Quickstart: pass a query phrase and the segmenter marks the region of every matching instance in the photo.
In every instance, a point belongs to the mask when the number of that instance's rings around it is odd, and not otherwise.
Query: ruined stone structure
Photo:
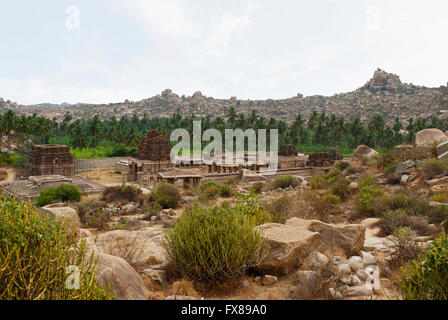
[[[147,135],[143,140],[138,153],[137,158],[138,160],[153,161],[169,161],[170,159],[171,147],[170,143],[164,135],[163,133],[155,131],[150,131]]]
[[[316,167],[326,167],[333,166],[336,161],[342,160],[342,157],[338,149],[333,149],[329,152],[315,153],[309,155],[309,156],[308,160],[306,164],[307,166]]]
[[[68,146],[60,145],[35,145],[32,150],[31,157],[31,173],[33,176],[52,175],[60,175],[69,177],[74,175],[74,159]]]
[[[127,181],[138,181],[139,184],[151,184],[151,182],[156,180],[156,176],[160,171],[170,169],[174,167],[170,159],[171,149],[170,143],[164,135],[163,133],[155,131],[150,131],[142,141],[137,157],[127,162]],[[116,165],[120,167],[120,172],[125,173],[123,169],[124,164],[120,163]]]
[[[294,145],[288,144],[286,145],[282,145],[280,148],[278,155],[281,156],[297,156],[297,151]]]

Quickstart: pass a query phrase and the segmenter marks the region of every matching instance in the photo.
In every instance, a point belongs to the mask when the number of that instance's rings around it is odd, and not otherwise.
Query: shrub
[[[109,157],[117,157],[134,156],[136,155],[138,151],[136,147],[128,147],[127,145],[123,144],[116,144],[118,145],[114,146],[112,150],[108,154]]]
[[[218,185],[216,181],[212,179],[206,179],[201,183],[200,190],[200,199],[204,201],[211,200],[215,199],[217,195],[218,195],[220,190]]]
[[[163,209],[161,205],[160,204],[156,202],[152,202],[149,206],[144,218],[144,220],[149,221],[151,221],[151,219],[153,216],[157,216],[162,210]]]
[[[77,205],[81,222],[84,228],[93,228],[104,231],[108,229],[108,222],[110,221],[109,217],[107,213],[102,211],[103,203],[93,200],[88,200],[83,202],[82,202]]]
[[[313,219],[317,219],[325,222],[329,222],[329,216],[338,213],[337,207],[332,203],[339,196],[332,195],[328,195],[324,197],[321,196],[315,192],[306,190],[299,195],[299,200],[300,202],[298,206],[300,207],[299,216],[300,217],[308,220]]]
[[[122,187],[118,186],[114,187],[109,187],[104,191],[102,196],[102,200],[108,202],[116,202],[120,201],[129,202],[138,202],[139,198],[142,193],[141,189],[131,185],[127,185]]]
[[[253,184],[249,191],[256,194],[261,194],[264,188],[264,184],[260,182],[257,182]]]
[[[223,185],[219,188],[219,192],[220,196],[228,198],[232,196],[234,192],[233,189],[234,188],[230,185]]]
[[[312,189],[317,190],[327,189],[328,188],[335,183],[343,179],[345,179],[345,175],[342,175],[342,171],[335,167],[333,168],[332,168],[328,174],[324,175],[318,175],[311,177],[309,182]]]
[[[293,198],[289,196],[285,195],[277,199],[273,200],[272,200],[266,204],[266,207],[269,213],[271,213],[274,218],[274,222],[281,223],[285,223],[288,217],[288,216],[294,208],[295,206]]]
[[[340,178],[331,185],[329,189],[329,193],[332,194],[333,194],[341,198],[342,199],[346,199],[350,193],[349,183],[343,178]]]
[[[446,159],[427,159],[422,165],[421,170],[423,174],[426,179],[431,179],[439,175],[445,174],[447,172],[448,168],[448,160]]]
[[[41,191],[39,196],[37,200],[37,206],[42,207],[57,201],[66,202],[78,202],[81,198],[81,194],[77,187],[73,185],[62,185],[58,187],[46,189]]]
[[[399,193],[385,196],[377,205],[377,212],[381,214],[381,211],[390,210],[396,210],[401,209],[405,211],[407,215],[425,215],[431,210],[428,200],[413,193],[407,192],[401,192]]]
[[[393,163],[394,164],[391,164],[384,168],[384,173],[386,176],[390,176],[390,175],[394,174],[397,167],[397,164]]]
[[[30,203],[20,202],[14,199],[10,199],[0,194],[0,300],[101,300],[113,298],[108,292],[96,284],[95,275],[96,262],[93,255],[88,256],[84,243],[78,244],[66,234],[65,226],[56,223],[48,218],[41,218],[36,210]],[[69,290],[66,285],[69,275],[65,272],[68,266],[75,266],[79,268],[80,274],[80,289]]]
[[[256,224],[254,219],[226,206],[213,207],[215,208],[196,207],[191,209],[179,219],[173,229],[167,231],[165,245],[169,260],[181,274],[198,281],[216,284],[221,281],[240,279],[249,268],[258,264],[265,258],[270,247],[255,228]]]
[[[298,183],[297,178],[296,178],[292,176],[279,176],[273,181],[272,186],[273,189],[279,189],[277,188],[285,189],[290,187],[294,188],[298,186]]]
[[[440,192],[431,196],[431,201],[433,201],[441,203],[448,203],[448,194],[445,192]]]
[[[314,190],[318,190],[327,189],[329,184],[327,180],[324,175],[316,175],[312,177],[311,177],[309,181],[310,187]]]
[[[427,252],[421,255],[406,266],[402,270],[399,282],[403,298],[406,300],[448,300],[448,237],[444,232],[442,235],[431,244]]]
[[[341,203],[341,197],[338,196],[333,194],[327,194],[325,197],[331,204],[336,205]]]
[[[368,186],[375,186],[376,184],[376,182],[374,176],[370,174],[362,174],[360,178],[358,184],[359,188],[362,188]]]
[[[249,196],[242,195],[238,195],[238,197],[235,206],[231,209],[241,214],[249,217],[255,221],[256,225],[261,225],[267,223],[273,222],[274,218],[271,213],[267,211],[265,206],[260,202],[258,197],[249,195]]]
[[[181,196],[178,188],[171,184],[167,183],[163,183],[153,188],[151,192],[150,197],[151,200],[156,202],[164,209],[177,208],[181,200]]]
[[[341,171],[341,172],[351,167],[349,163],[344,161],[339,161],[341,162],[337,162],[334,166],[334,168],[335,168]]]
[[[383,234],[393,234],[398,228],[409,227],[411,224],[410,218],[406,212],[406,211],[402,209],[396,210],[389,210],[383,214],[379,223],[379,226]]]
[[[411,234],[412,230],[408,227],[402,227],[394,230],[394,236],[396,240],[393,240],[395,244],[394,249],[391,255],[391,259],[389,263],[390,266],[395,269],[404,265],[413,260],[417,258],[422,251],[422,248],[416,243],[411,240]]]
[[[360,212],[372,214],[375,212],[374,203],[374,201],[380,197],[384,194],[384,191],[374,186],[365,186],[359,190],[359,194],[357,204],[357,210]]]

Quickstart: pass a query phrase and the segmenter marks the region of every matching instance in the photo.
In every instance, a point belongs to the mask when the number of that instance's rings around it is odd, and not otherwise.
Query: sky
[[[127,99],[135,101],[151,97],[169,88],[179,95],[192,95],[196,90],[214,98],[265,99],[277,99],[293,97],[300,93],[306,96],[318,94],[329,95],[351,91],[364,85],[378,67],[400,76],[403,82],[434,87],[448,84],[448,18],[448,0],[246,0],[38,0],[0,1],[0,97],[24,104],[53,103],[100,103],[121,102]]]

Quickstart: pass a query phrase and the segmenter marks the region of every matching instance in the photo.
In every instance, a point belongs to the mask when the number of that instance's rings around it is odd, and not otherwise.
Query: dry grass
[[[116,184],[122,183],[122,178],[121,174],[117,174],[114,169],[95,169],[97,170],[88,171],[81,174],[82,176],[87,178],[91,181],[102,184],[113,184],[118,183]]]
[[[301,209],[297,212],[296,216],[300,218],[309,220],[316,219],[326,222],[329,222],[329,216],[333,214],[339,214],[340,212],[337,205],[333,205],[329,199],[323,195],[319,195],[316,191],[310,191],[306,190],[306,191],[299,193],[297,207]]]

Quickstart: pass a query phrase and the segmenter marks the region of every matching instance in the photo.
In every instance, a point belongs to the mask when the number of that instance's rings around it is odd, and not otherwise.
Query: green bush
[[[77,187],[73,185],[62,185],[58,187],[46,189],[41,191],[39,196],[37,200],[37,206],[42,207],[47,205],[58,201],[63,202],[73,202],[71,203],[78,202],[81,198],[81,194]]]
[[[448,168],[448,160],[446,159],[427,159],[427,160],[423,162],[421,169],[421,170],[426,179],[431,179],[439,175],[445,174],[447,172]]]
[[[350,193],[350,189],[349,184],[344,178],[340,178],[331,185],[329,189],[329,193],[337,196],[341,198],[342,199],[346,199]]]
[[[360,178],[358,183],[358,187],[361,188],[368,186],[375,186],[376,184],[376,182],[374,176],[370,174],[362,174]]]
[[[96,262],[92,256],[88,256],[83,241],[79,244],[66,234],[65,226],[47,218],[42,218],[31,204],[8,198],[0,194],[0,300],[101,300],[114,298],[108,293],[110,290],[104,290],[96,284],[95,275]],[[69,275],[65,272],[68,266],[75,266],[79,268],[80,274],[80,289],[69,290],[66,286]]]
[[[206,201],[216,199],[216,196],[220,193],[220,189],[217,182],[215,180],[211,179],[205,179],[201,184],[199,188],[199,197],[201,201]]]
[[[247,196],[243,195],[238,195],[237,201],[232,210],[234,210],[240,214],[244,215],[249,217],[255,221],[256,225],[261,225],[267,223],[273,222],[274,218],[272,214],[267,211],[265,206],[260,202],[258,197],[251,195]]]
[[[448,236],[443,232],[442,235],[432,243],[426,253],[421,255],[406,266],[402,268],[401,275],[399,282],[403,298],[406,300],[448,300]]]
[[[19,154],[10,154],[6,152],[1,152],[0,155],[0,166],[3,165],[11,166],[17,168],[21,167],[21,166],[27,162],[27,158]]]
[[[113,147],[113,148],[108,154],[109,157],[119,157],[134,156],[137,154],[138,150],[136,147],[130,147],[124,144],[118,144]]]
[[[327,189],[329,184],[327,180],[324,175],[316,175],[312,177],[311,177],[309,181],[310,187],[314,190],[318,190]]]
[[[163,183],[153,188],[151,192],[150,197],[151,200],[156,202],[164,209],[177,208],[181,200],[181,196],[178,188],[171,184],[167,183]]]
[[[256,224],[254,219],[235,210],[226,205],[212,208],[198,207],[192,208],[178,220],[173,229],[167,231],[165,245],[169,260],[178,272],[185,276],[198,281],[216,284],[221,281],[240,279],[250,267],[257,265],[268,254],[269,246],[255,228]]]
[[[331,204],[336,205],[340,203],[341,203],[341,197],[333,194],[327,194],[325,197]]]
[[[384,191],[374,186],[365,186],[359,190],[359,194],[357,204],[357,209],[359,212],[373,214],[375,211],[374,202],[380,197],[384,194]]]
[[[220,196],[227,198],[231,197],[233,195],[234,191],[232,186],[230,185],[223,185],[219,188],[219,192]]]

